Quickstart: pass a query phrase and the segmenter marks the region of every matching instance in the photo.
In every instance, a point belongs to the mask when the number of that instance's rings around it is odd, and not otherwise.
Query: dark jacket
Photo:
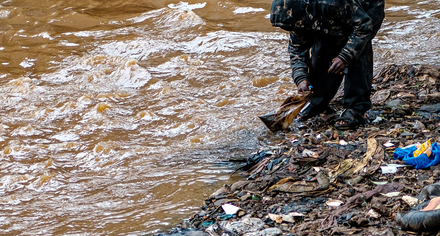
[[[364,10],[370,17],[372,21],[374,36],[373,34],[373,38],[378,31],[379,30],[385,16],[385,14],[384,10],[385,4],[384,0],[359,0],[359,2],[361,6]]]
[[[292,76],[296,84],[308,78],[308,62],[309,50],[312,46],[312,41],[316,32],[320,32],[323,35],[329,35],[343,38],[347,41],[338,56],[342,60],[348,65],[351,61],[357,59],[367,42],[373,38],[379,28],[375,29],[375,23],[382,22],[383,16],[383,0],[379,1],[377,0],[373,1],[363,0],[359,2],[356,0],[274,0],[271,9],[271,21],[273,25],[281,28],[290,31],[289,51],[291,55]],[[370,17],[364,8],[368,7],[372,8],[371,14],[375,16]],[[378,10],[382,5],[382,11]]]

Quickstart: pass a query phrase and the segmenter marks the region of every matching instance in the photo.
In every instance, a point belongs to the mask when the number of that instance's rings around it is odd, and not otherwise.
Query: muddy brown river
[[[225,162],[232,157],[246,157],[262,144],[276,143],[278,138],[267,130],[256,117],[278,106],[295,87],[291,81],[287,49],[287,33],[271,26],[268,17],[271,0],[192,1],[112,0],[107,1],[91,0],[70,1],[64,0],[5,0],[0,5],[0,235],[128,235],[151,234],[167,230],[199,210],[205,198],[221,186],[239,179],[231,174],[236,166]],[[440,0],[414,1],[386,1],[386,20],[374,42],[376,71],[386,64],[421,63],[439,64],[440,46]]]

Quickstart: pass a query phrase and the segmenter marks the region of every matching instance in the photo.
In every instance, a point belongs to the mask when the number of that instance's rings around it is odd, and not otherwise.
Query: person
[[[354,129],[364,123],[364,113],[372,107],[370,98],[373,74],[373,58],[372,41],[380,27],[384,18],[384,0],[273,0],[270,17],[272,25],[290,31],[288,50],[290,54],[290,63],[292,70],[292,77],[300,92],[312,90],[313,94],[310,100],[300,112],[297,119],[303,121],[324,112],[337,92],[343,80],[344,82],[344,93],[341,103],[345,109],[336,120],[335,128],[340,129]]]

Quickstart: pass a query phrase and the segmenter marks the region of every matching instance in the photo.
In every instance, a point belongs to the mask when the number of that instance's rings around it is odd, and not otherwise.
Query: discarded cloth
[[[432,231],[440,231],[440,226],[438,222],[440,222],[440,197],[435,196],[439,196],[440,190],[440,182],[438,182],[424,187],[420,193],[416,198],[417,199],[422,202],[413,208],[405,214],[401,213],[397,213],[396,218],[396,223],[401,226],[401,229],[407,231],[425,232]]]
[[[418,148],[415,146],[413,146],[405,148],[398,148],[394,151],[393,155],[395,159],[399,159],[404,161],[406,165],[413,165],[415,169],[423,169],[436,165],[440,162],[440,146],[436,143],[432,143],[434,144],[431,144],[432,149],[432,153],[430,157],[429,158],[426,154],[422,154],[415,157],[413,155],[414,151]]]
[[[439,204],[440,200],[440,196],[427,202],[422,203],[417,206],[412,210],[406,214],[397,213],[396,218],[396,223],[401,226],[402,230],[409,231],[423,232],[438,231],[440,230],[440,226],[438,222],[440,222],[440,209],[438,209]]]

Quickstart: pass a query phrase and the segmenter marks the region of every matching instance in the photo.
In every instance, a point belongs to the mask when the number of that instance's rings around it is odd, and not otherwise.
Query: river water
[[[245,157],[261,145],[276,142],[278,138],[268,132],[257,117],[278,106],[296,87],[291,83],[287,50],[287,33],[271,26],[268,17],[270,0],[190,1],[115,0],[107,1],[92,0],[68,1],[5,0],[0,5],[0,231],[0,235],[121,235],[152,234],[169,229],[198,210],[207,196],[224,184],[231,183],[239,178],[230,175],[235,166],[225,162],[230,158]],[[386,1],[386,20],[374,42],[376,71],[386,64],[422,63],[439,64],[440,44],[440,0],[414,1]]]

